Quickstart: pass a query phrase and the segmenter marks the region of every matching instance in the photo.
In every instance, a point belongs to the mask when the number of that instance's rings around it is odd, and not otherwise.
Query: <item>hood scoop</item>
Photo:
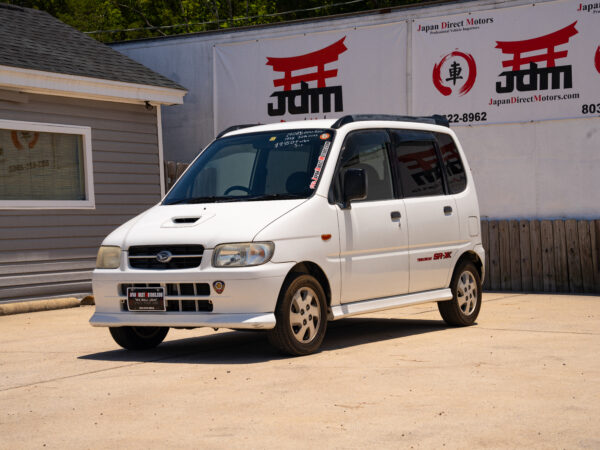
[[[201,218],[199,217],[181,217],[179,218],[174,218],[172,219],[173,223],[178,224],[192,224],[196,222]]]
[[[197,214],[175,216],[168,219],[161,224],[161,228],[177,228],[194,227],[199,225],[205,222],[215,216],[214,212],[203,211],[201,214],[195,213]]]
[[[197,225],[201,222],[202,216],[192,216],[188,217],[173,217],[164,222],[161,226],[163,228],[175,228],[192,227]]]

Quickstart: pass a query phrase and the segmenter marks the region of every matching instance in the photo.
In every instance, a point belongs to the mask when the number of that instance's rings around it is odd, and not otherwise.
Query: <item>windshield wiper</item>
[[[165,202],[162,204],[165,205],[186,204],[211,203],[245,201],[277,200],[290,199],[299,199],[306,198],[307,195],[286,193],[286,194],[277,193],[275,194],[265,194],[249,196],[216,196],[194,197],[186,198]]]
[[[240,199],[240,197],[231,197],[209,196],[203,197],[193,197],[180,199],[163,203],[165,205],[186,204],[208,203],[227,202],[236,201]]]
[[[246,197],[242,197],[242,200],[252,201],[271,200],[296,199],[306,198],[306,195],[302,194],[284,193],[286,194],[278,193],[268,194],[250,196]]]

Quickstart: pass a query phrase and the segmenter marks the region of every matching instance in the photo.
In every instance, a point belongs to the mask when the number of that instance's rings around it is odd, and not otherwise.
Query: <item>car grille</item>
[[[153,270],[181,269],[194,268],[200,266],[202,259],[204,247],[200,245],[153,245],[151,246],[133,246],[129,248],[128,253],[129,264],[131,268]],[[157,255],[163,252],[170,252],[170,260],[163,262],[158,260]]]
[[[167,312],[177,312],[181,311],[198,312],[213,312],[213,304],[211,300],[207,299],[199,299],[195,297],[210,296],[210,287],[208,283],[136,283],[134,284],[120,284],[119,291],[122,296],[127,296],[127,288],[134,287],[138,288],[149,287],[161,287],[165,288],[165,297],[167,304]],[[126,300],[122,300],[121,303],[122,310],[128,311]]]

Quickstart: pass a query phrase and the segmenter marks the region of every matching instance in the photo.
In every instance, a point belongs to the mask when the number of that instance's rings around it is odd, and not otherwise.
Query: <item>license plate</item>
[[[127,288],[127,305],[129,311],[166,311],[165,294],[163,287],[147,287],[143,288]]]

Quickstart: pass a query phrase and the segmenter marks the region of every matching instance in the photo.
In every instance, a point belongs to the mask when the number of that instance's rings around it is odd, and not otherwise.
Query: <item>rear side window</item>
[[[364,170],[367,180],[367,198],[360,201],[370,201],[385,200],[394,198],[393,187],[390,165],[387,150],[387,146],[389,139],[387,132],[380,130],[368,130],[366,131],[357,131],[350,134],[346,139],[343,150],[340,174],[342,178],[346,170],[352,168]]]
[[[398,171],[398,181],[404,198],[440,195],[444,195],[443,178],[436,150],[435,136],[431,133],[423,131],[405,130],[392,130],[393,142],[393,153]]]
[[[451,136],[443,133],[436,133],[437,140],[444,165],[444,169],[446,174],[449,190],[451,194],[456,194],[465,190],[467,183],[465,169],[456,145]]]

